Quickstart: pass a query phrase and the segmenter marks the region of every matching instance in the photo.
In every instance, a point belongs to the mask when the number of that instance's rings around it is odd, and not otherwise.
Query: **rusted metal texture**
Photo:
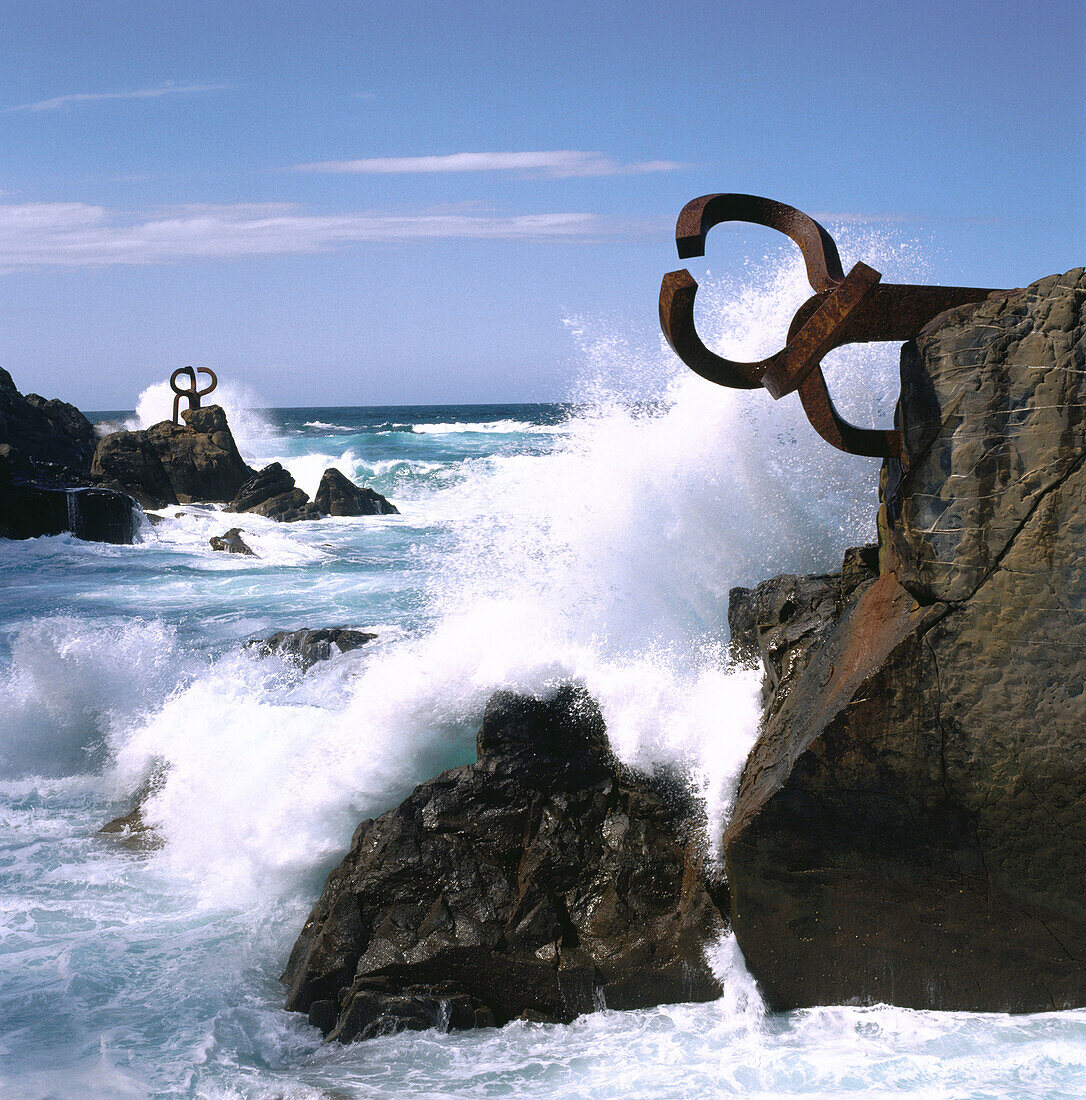
[[[799,246],[814,295],[797,310],[787,333],[785,346],[772,356],[754,363],[735,362],[713,352],[702,343],[694,323],[694,306],[698,285],[686,269],[666,273],[661,286],[659,310],[663,333],[678,356],[696,373],[717,384],[741,389],[766,388],[776,400],[795,391],[813,428],[835,447],[856,455],[904,458],[900,431],[858,428],[842,418],[834,406],[820,365],[824,356],[837,347],[852,343],[911,340],[939,312],[986,298],[994,289],[882,284],[880,273],[860,261],[845,275],[834,240],[818,222],[791,206],[758,196],[739,194],[713,194],[694,199],[682,209],[676,225],[676,242],[680,259],[703,256],[707,231],[721,222],[742,221],[775,229],[791,238]]]
[[[214,390],[217,385],[217,376],[210,368],[186,366],[178,369],[173,372],[170,379],[170,385],[175,394],[173,406],[173,423],[180,425],[180,399],[185,396],[189,402],[189,409],[199,409],[201,405],[201,398]],[[197,384],[197,374],[206,374],[211,378],[210,384],[199,390]],[[188,388],[181,388],[178,383],[178,377],[187,376],[189,380]]]

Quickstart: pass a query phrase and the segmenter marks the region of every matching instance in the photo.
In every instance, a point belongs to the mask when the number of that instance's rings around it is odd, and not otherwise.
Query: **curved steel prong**
[[[693,320],[693,307],[698,285],[686,269],[667,274],[661,286],[660,315],[664,334],[679,357],[699,375],[719,384],[742,389],[762,385],[777,399],[797,390],[808,419],[823,438],[841,450],[858,455],[906,459],[900,431],[861,429],[843,419],[833,405],[820,363],[830,350],[851,343],[911,339],[942,311],[986,298],[993,291],[980,288],[879,285],[881,274],[860,262],[845,277],[834,241],[819,223],[791,206],[758,196],[723,193],[702,196],[684,205],[676,224],[676,243],[681,259],[703,255],[706,235],[712,227],[726,221],[744,221],[774,229],[790,237],[800,248],[814,295],[796,311],[783,350],[757,363],[737,363],[709,351],[698,337]]]
[[[757,363],[741,363],[730,361],[710,351],[698,336],[694,322],[693,311],[698,285],[686,269],[667,273],[662,280],[659,302],[659,311],[661,327],[667,341],[682,361],[699,375],[716,384],[743,389],[754,389],[760,386],[763,372],[784,355],[783,351],[771,358]]]
[[[803,256],[810,285],[817,292],[829,291],[845,277],[835,243],[827,231],[812,218],[791,206],[758,196],[730,193],[704,195],[687,203],[681,211],[676,224],[676,243],[680,259],[703,256],[706,234],[713,226],[730,221],[741,221],[760,225],[783,233],[796,243]]]
[[[180,426],[180,400],[182,396],[188,398],[190,410],[201,408],[201,397],[205,396],[214,390],[217,385],[217,377],[214,371],[206,367],[198,367],[186,366],[175,370],[170,377],[170,385],[175,394],[173,406],[173,422]],[[200,372],[211,377],[211,384],[200,390],[197,385],[197,376]],[[188,376],[189,384],[187,388],[183,389],[177,384],[177,379],[182,376]]]
[[[901,432],[895,429],[888,430],[858,428],[841,417],[833,404],[822,370],[818,366],[799,385],[798,392],[803,409],[809,421],[819,435],[837,449],[859,456],[905,459]]]

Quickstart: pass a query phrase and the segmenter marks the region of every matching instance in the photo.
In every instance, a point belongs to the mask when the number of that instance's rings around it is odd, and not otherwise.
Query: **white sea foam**
[[[319,420],[305,421],[302,427],[315,429],[323,431],[330,431],[357,432],[359,429],[355,427],[324,422]]]
[[[161,702],[186,674],[192,663],[179,652],[174,631],[156,622],[105,623],[71,615],[37,619],[18,630],[12,644],[12,659],[0,682],[0,778],[68,775],[93,772],[103,763],[110,734],[118,725],[124,728],[161,706]]]
[[[304,689],[230,657],[165,705],[159,715],[115,741],[117,763],[130,777],[146,772],[157,759],[170,765],[166,780],[145,811],[168,840],[162,859],[209,893],[253,905],[282,894],[341,850],[355,820],[393,806],[417,782],[452,762],[470,759],[474,732],[489,694],[502,687],[544,695],[566,679],[582,682],[599,701],[619,757],[637,765],[670,764],[706,797],[712,835],[718,838],[735,781],[758,726],[757,676],[730,670],[723,656],[728,589],[780,571],[833,568],[845,546],[870,537],[876,501],[877,463],[835,453],[814,435],[797,404],[712,387],[680,366],[655,337],[638,353],[666,382],[663,399],[650,409],[598,384],[600,375],[617,368],[587,346],[597,404],[570,422],[553,452],[466,462],[456,487],[437,491],[426,501],[428,518],[449,532],[429,570],[434,629],[365,654],[321,696],[317,688],[333,669],[311,671]],[[803,279],[801,266],[790,262],[769,271],[738,309],[721,288],[715,329],[735,354],[755,356],[780,329],[780,305]],[[874,398],[888,381],[861,349],[838,366],[848,385]],[[303,488],[329,463],[355,468],[354,451],[334,460],[319,454],[290,460]]]
[[[398,425],[377,434],[385,434],[398,431],[408,431],[413,434],[428,435],[489,434],[507,435],[528,434],[552,434],[563,430],[562,425],[549,425],[508,419],[487,422],[479,421],[439,423],[422,423]]]

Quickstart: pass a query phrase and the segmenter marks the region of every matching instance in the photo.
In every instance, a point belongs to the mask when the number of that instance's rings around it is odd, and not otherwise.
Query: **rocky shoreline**
[[[878,545],[850,550],[838,575],[780,577],[730,594],[732,659],[764,667],[764,714],[723,839],[726,883],[705,863],[703,823],[678,784],[630,773],[614,764],[596,705],[569,686],[550,701],[495,695],[479,733],[479,761],[424,783],[398,808],[358,827],[344,863],[333,872],[289,959],[287,1004],[340,1042],[421,1027],[477,1027],[515,1018],[564,1020],[601,1006],[630,1007],[717,996],[720,987],[705,962],[705,949],[730,926],[770,1008],[885,1002],[915,1008],[1024,1012],[1086,1005],[1086,607],[1086,280],[1081,269],[941,315],[903,349],[899,420],[906,443],[905,465],[889,460],[881,478]]]
[[[398,509],[372,488],[356,486],[336,468],[324,470],[315,501],[295,485],[290,473],[276,462],[257,472],[244,463],[221,406],[182,410],[183,426],[165,420],[146,429],[116,431],[99,439],[94,427],[76,407],[58,400],[20,394],[8,372],[0,369],[0,538],[23,539],[69,532],[82,539],[132,544],[140,524],[141,510],[193,503],[220,503],[230,512],[250,512],[283,522],[339,517],[396,514]],[[252,555],[237,528],[211,540],[212,549]]]
[[[404,1029],[490,1026],[517,1018],[566,1022],[587,1011],[716,998],[722,990],[705,953],[730,928],[770,1008],[885,1002],[912,1008],[1025,1013],[1086,1005],[1086,532],[1086,275],[1081,269],[942,314],[902,350],[898,419],[906,449],[881,472],[877,545],[847,551],[840,574],[778,577],[730,594],[732,660],[763,667],[763,715],[723,838],[707,838],[703,814],[676,775],[639,775],[614,760],[597,705],[573,684],[544,700],[498,692],[477,731],[478,762],[437,775],[389,813],[361,823],[299,937],[285,970],[288,1003],[334,1040],[349,1041]],[[21,395],[0,371],[0,536],[74,530],[99,508],[95,538],[136,508],[206,500],[285,522],[396,511],[387,501],[329,469],[312,501],[277,462],[255,472],[242,460],[220,407],[189,411],[183,428],[168,423],[95,441],[90,424],[72,406]],[[284,655],[301,668],[372,641],[373,635],[336,627],[253,639],[254,651]],[[223,551],[246,553],[242,530],[221,537]],[[707,858],[711,840],[722,842],[724,873]],[[138,816],[114,823],[125,838],[142,828]]]

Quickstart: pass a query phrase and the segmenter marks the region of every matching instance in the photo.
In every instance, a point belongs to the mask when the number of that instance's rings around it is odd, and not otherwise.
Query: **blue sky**
[[[139,390],[186,363],[207,364],[276,405],[542,400],[563,398],[578,363],[565,318],[575,314],[642,334],[653,330],[660,275],[674,267],[673,220],[686,200],[709,191],[754,192],[789,202],[827,222],[867,221],[922,247],[936,282],[1012,287],[1086,262],[1086,3],[1082,0],[763,3],[385,3],[0,1],[0,360],[23,389],[64,397],[88,409],[132,407]]]

